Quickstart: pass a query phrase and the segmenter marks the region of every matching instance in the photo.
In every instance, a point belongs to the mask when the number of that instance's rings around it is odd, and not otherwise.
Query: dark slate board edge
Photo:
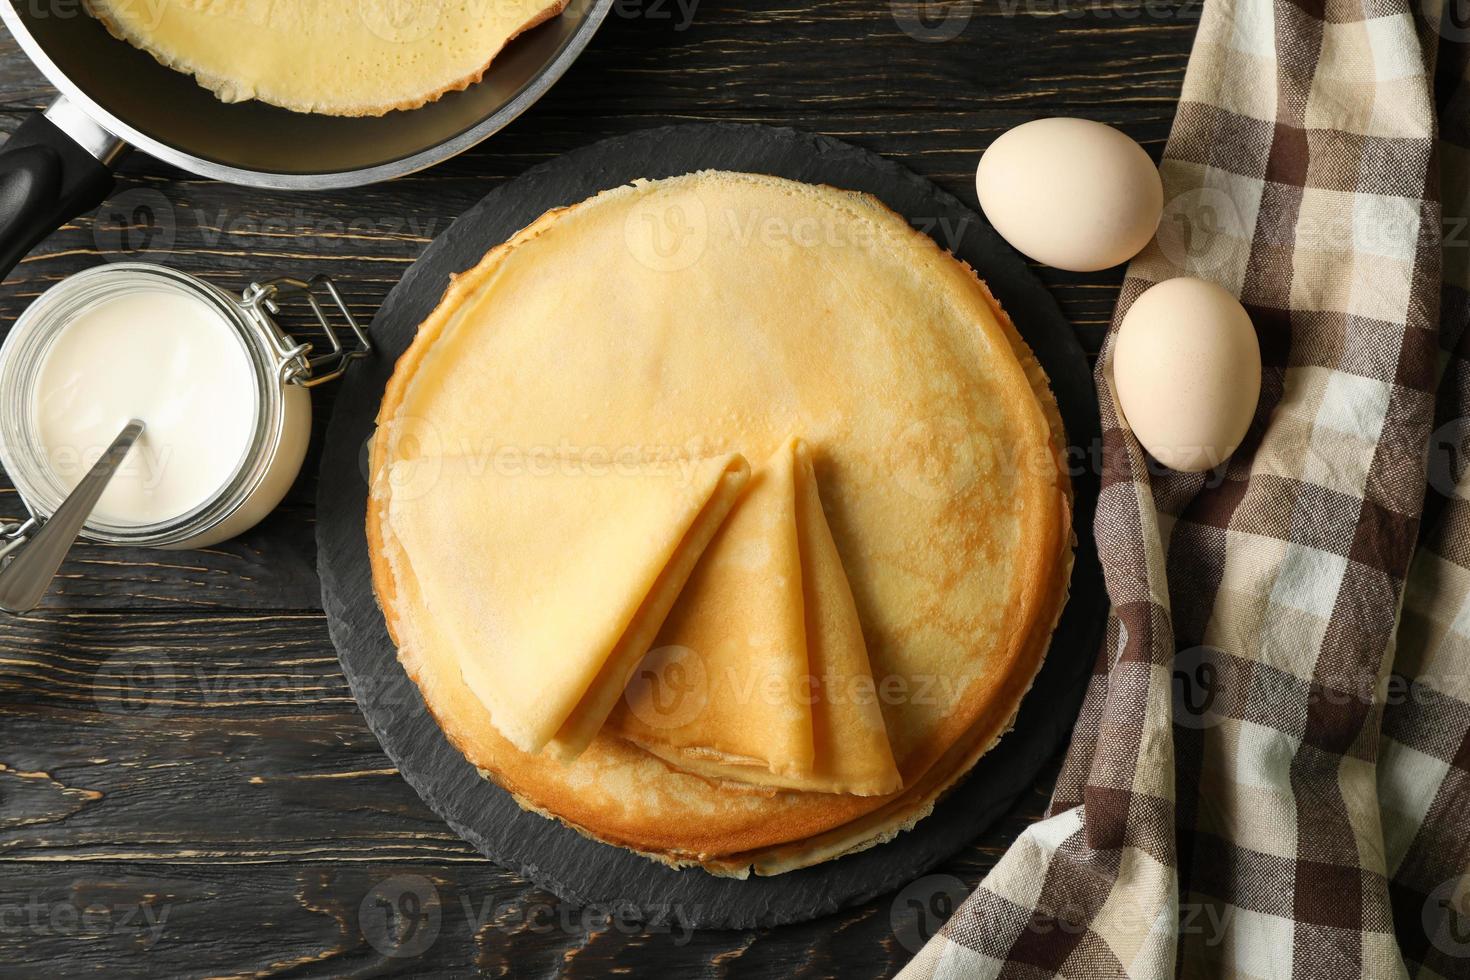
[[[1088,362],[1055,304],[1025,266],[969,208],[904,167],[828,137],[743,124],[695,124],[643,131],[584,147],[536,167],[494,191],[454,222],[411,268],[384,302],[373,329],[407,331],[373,367],[347,380],[330,424],[320,483],[318,537],[324,606],[345,673],[375,735],[413,788],[454,830],[488,856],[571,903],[629,901],[650,914],[669,901],[684,903],[685,919],[697,927],[749,928],[810,919],[875,897],[930,869],[1011,808],[1069,731],[1099,636],[1103,592],[1090,546],[1095,477],[1085,474],[1078,480],[1078,563],[1071,602],[1037,686],[1065,691],[1061,698],[1027,699],[1018,720],[1019,736],[1007,736],[918,828],[874,849],[775,878],[721,879],[693,870],[675,871],[618,848],[600,844],[544,817],[521,810],[505,792],[479,777],[433,723],[416,689],[397,664],[371,590],[361,524],[366,490],[357,462],[387,374],[416,326],[441,297],[449,275],[473,264],[490,247],[553,206],[565,205],[638,176],[666,176],[712,166],[786,175],[869,191],[909,218],[950,216],[963,222],[957,252],[983,274],[1051,375],[1070,433],[1091,440],[1098,430]],[[485,802],[478,825],[461,818],[449,793]],[[600,890],[588,863],[604,865],[601,883],[618,882],[616,894]],[[559,850],[582,856],[557,862]],[[376,646],[379,660],[360,652]]]

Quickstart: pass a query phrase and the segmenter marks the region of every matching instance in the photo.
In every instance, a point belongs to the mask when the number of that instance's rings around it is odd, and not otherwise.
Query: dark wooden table
[[[315,459],[330,401],[322,392],[313,455],[281,510],[241,538],[202,552],[148,552],[79,547],[41,612],[0,621],[0,975],[217,976],[468,975],[891,976],[913,952],[947,902],[977,882],[1016,833],[1042,811],[1049,786],[1040,784],[1007,820],[907,892],[804,925],[739,932],[639,929],[607,909],[574,910],[483,859],[435,817],[391,767],[357,712],[328,639],[314,568]],[[125,256],[166,263],[238,292],[258,275],[331,273],[364,320],[430,239],[491,188],[536,162],[600,138],[681,120],[736,120],[796,126],[846,139],[900,161],[974,204],[973,171],[981,150],[1006,128],[1042,115],[1082,115],[1121,126],[1157,156],[1170,124],[1198,14],[1196,0],[988,0],[984,4],[826,0],[774,5],[754,0],[621,0],[583,57],[543,101],[490,142],[426,173],[362,190],[293,196],[204,181],[138,154],[126,160],[110,201],[47,239],[0,287],[0,321],[7,325],[43,290],[75,271]],[[1077,276],[1041,270],[1090,352],[1100,343],[1120,275]],[[0,124],[8,133],[53,93],[7,35],[0,37]],[[383,902],[405,909],[424,896],[418,936],[385,935]],[[0,517],[17,518],[22,506],[6,482],[0,492]]]

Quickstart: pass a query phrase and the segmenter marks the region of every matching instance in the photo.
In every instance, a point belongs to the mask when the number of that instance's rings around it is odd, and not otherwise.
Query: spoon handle
[[[132,419],[58,508],[0,570],[0,610],[21,614],[32,609],[40,602],[66,555],[122,460],[146,426],[141,420]]]

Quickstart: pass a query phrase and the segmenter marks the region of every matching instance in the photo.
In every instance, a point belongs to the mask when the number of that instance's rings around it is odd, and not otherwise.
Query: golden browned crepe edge
[[[634,738],[622,736],[613,736],[623,738],[649,754],[657,757],[676,769],[723,784],[740,784],[741,788],[757,787],[777,790],[787,788],[795,789],[786,778],[771,773],[757,760],[744,764],[734,761],[728,756],[705,757],[689,750],[684,751]],[[865,779],[844,779],[839,787],[831,786],[801,790],[805,792],[824,792],[857,796],[875,796],[893,794],[897,789],[875,777]]]
[[[333,108],[328,110],[276,102],[254,95],[250,99],[299,113],[349,117],[383,116],[394,110],[412,110],[433,102],[451,92],[462,91],[481,81],[493,62],[510,42],[522,34],[562,13],[570,0],[550,0],[548,5],[507,36],[501,46],[488,54],[483,64],[476,70],[431,92],[394,103]],[[223,93],[236,84],[225,77],[213,75],[192,66],[183,58],[170,58],[149,46],[137,35],[109,16],[91,0],[84,0],[84,6],[88,13],[103,24],[113,37],[149,54],[161,65],[192,77],[197,83],[224,103]]]
[[[781,815],[785,841],[760,843],[746,838],[773,832],[766,826],[710,848],[690,847],[697,828],[647,828],[640,840],[579,818],[575,794],[540,802],[521,789],[507,773],[488,768],[459,733],[424,699],[448,738],[482,774],[507,789],[523,808],[558,820],[587,837],[630,850],[674,867],[699,865],[714,874],[743,877],[753,868],[760,874],[778,874],[870,847],[914,826],[1010,727],[1041,665],[1066,598],[1072,565],[1071,488],[1065,465],[1065,439],[1060,416],[1044,372],[991,292],[973,270],[910,225],[911,234],[942,270],[960,270],[1010,344],[1050,432],[1050,448],[1056,472],[1056,508],[1027,507],[1033,521],[1024,537],[1037,541],[1039,552],[1053,555],[1052,561],[1023,562],[1019,596],[1024,636],[1013,635],[1012,654],[987,690],[974,698],[984,703],[972,720],[951,718],[935,737],[947,747],[904,791],[889,798],[847,796],[834,801],[825,811],[849,812],[852,818],[835,826],[808,813]],[[493,275],[505,253],[538,236],[565,213],[587,204],[583,201],[549,211],[503,243],[492,248],[477,265],[456,276],[399,361],[385,390],[371,455],[371,472],[377,473],[389,438],[382,422],[394,415],[419,365],[459,309],[461,300],[474,295]],[[366,522],[374,586],[403,666],[419,685],[419,666],[403,647],[403,630],[393,613],[397,590],[386,567],[381,530],[375,518],[376,502],[371,500]],[[860,206],[904,220],[870,195],[822,185]],[[601,192],[607,194],[632,191],[642,181]],[[773,794],[753,786],[731,791]],[[629,751],[643,751],[617,739]]]

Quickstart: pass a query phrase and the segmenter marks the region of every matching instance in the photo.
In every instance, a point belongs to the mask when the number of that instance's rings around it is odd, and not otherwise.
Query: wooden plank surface
[[[574,910],[481,859],[430,813],[391,768],[362,722],[337,666],[320,609],[313,541],[314,464],[331,393],[320,393],[316,443],[302,478],[278,512],[242,538],[198,553],[79,548],[42,612],[0,626],[0,976],[321,976],[362,975],[879,977],[891,975],[1046,801],[1047,777],[1010,817],[937,872],[901,893],[809,924],[769,930],[690,932],[677,917],[643,930],[610,909]],[[718,119],[797,126],[843,138],[899,160],[974,205],[972,173],[980,151],[1004,129],[1040,115],[1081,114],[1121,126],[1157,156],[1167,133],[1199,10],[1195,2],[813,0],[799,5],[743,0],[623,0],[573,70],[536,107],[488,143],[430,171],[371,189],[307,195],[258,191],[199,179],[137,153],[126,159],[109,202],[48,238],[0,287],[0,321],[7,325],[46,287],[79,270],[120,257],[162,262],[238,292],[256,276],[332,274],[357,315],[370,319],[382,297],[429,241],[489,189],[535,163],[599,138],[677,121]],[[1076,275],[1040,270],[1090,351],[1100,343],[1120,274]],[[7,35],[0,38],[0,128],[8,132],[51,99],[52,90]],[[7,484],[0,484],[0,518],[22,510]],[[408,925],[417,933],[400,945],[384,930]]]

